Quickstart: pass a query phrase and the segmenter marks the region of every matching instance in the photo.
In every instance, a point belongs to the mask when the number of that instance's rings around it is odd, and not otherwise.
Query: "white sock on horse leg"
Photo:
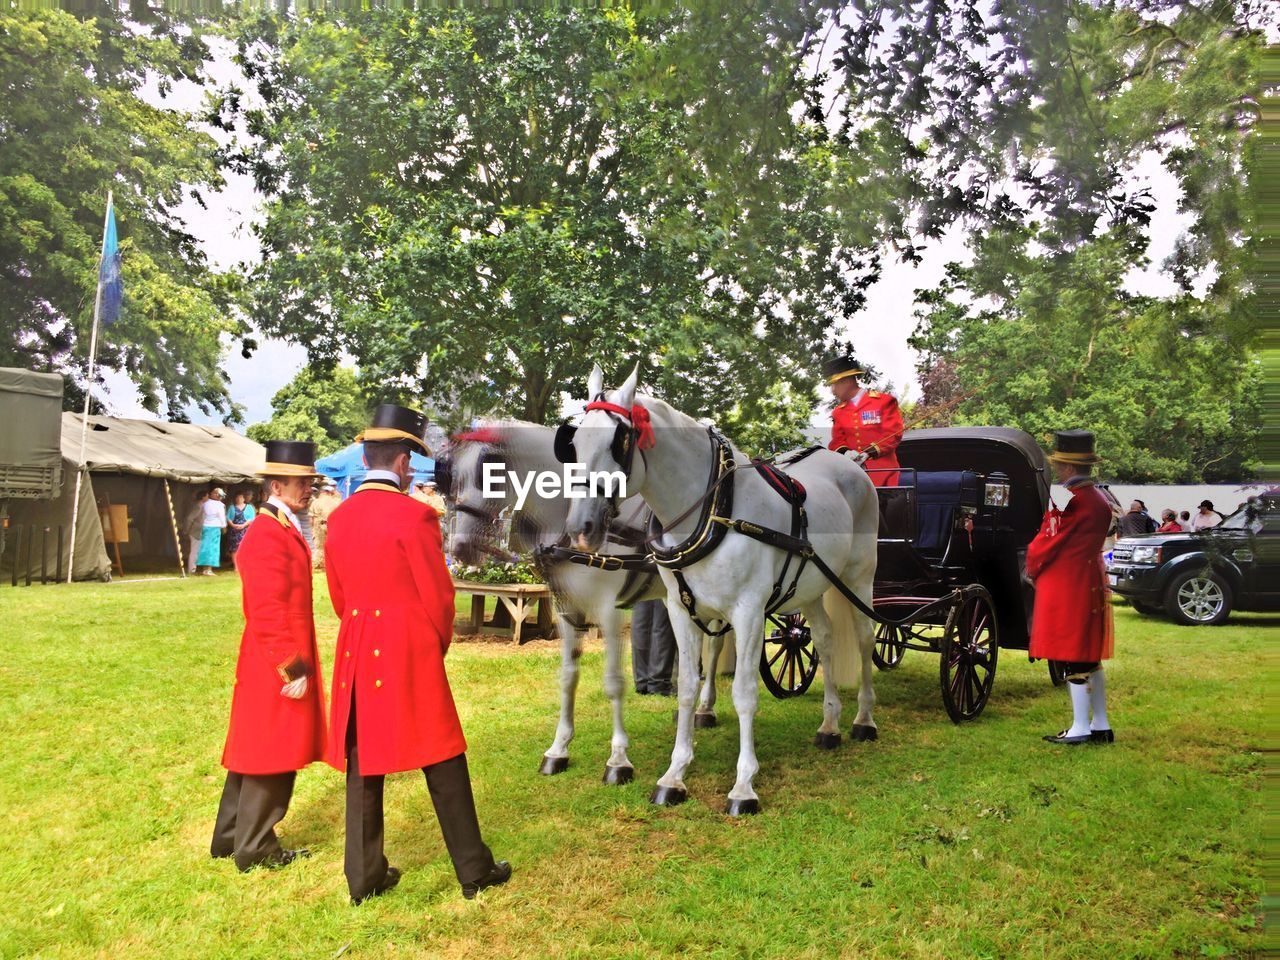
[[[1091,730],[1104,730],[1109,729],[1105,695],[1105,680],[1103,668],[1101,666],[1090,675],[1087,687],[1090,691],[1090,696],[1092,715]]]
[[[1091,702],[1091,696],[1088,684],[1069,682],[1068,686],[1070,691],[1073,713],[1073,722],[1066,735],[1070,737],[1086,736],[1090,734],[1090,723],[1089,718]]]

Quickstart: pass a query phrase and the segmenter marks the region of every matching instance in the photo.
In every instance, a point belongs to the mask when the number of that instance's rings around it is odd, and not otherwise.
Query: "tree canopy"
[[[1258,356],[1225,338],[1206,316],[1204,302],[1192,295],[1164,299],[1127,293],[1123,284],[1133,256],[1119,230],[1062,255],[1036,251],[1037,233],[1021,230],[992,235],[979,247],[977,267],[950,266],[947,279],[933,291],[921,291],[920,326],[911,344],[920,350],[933,377],[926,384],[925,405],[953,403],[950,423],[1014,425],[1047,442],[1055,429],[1083,426],[1096,431],[1107,477],[1134,482],[1181,483],[1226,482],[1250,476],[1258,468],[1256,438],[1261,416],[1262,369]]]
[[[354,372],[349,368],[339,366],[328,369],[306,367],[272,397],[272,416],[270,420],[250,425],[247,431],[248,437],[262,444],[271,439],[314,441],[317,445],[317,455],[321,457],[337,451],[351,443],[357,434],[367,426],[370,409],[361,391]]]
[[[231,283],[211,270],[202,251],[176,211],[182,200],[221,185],[212,138],[196,131],[190,115],[155,103],[180,80],[198,80],[208,50],[196,34],[138,6],[138,19],[126,19],[117,3],[87,4],[85,17],[55,10],[0,15],[0,195],[0,364],[61,372],[74,380],[67,397],[74,398],[85,376],[107,191],[114,188],[125,292],[123,316],[100,336],[98,361],[102,368],[125,371],[137,386],[147,410],[177,414],[189,403],[208,411],[230,406],[222,368],[223,335],[239,330],[231,311]]]
[[[368,380],[451,408],[460,405],[544,420],[558,413],[559,390],[581,390],[593,361],[617,372],[638,356],[656,358],[646,381],[693,414],[751,405],[780,379],[805,388],[835,321],[856,311],[875,264],[837,236],[838,217],[829,197],[829,152],[819,125],[789,118],[784,136],[744,158],[745,176],[773,184],[770,202],[749,203],[734,196],[738,181],[712,176],[699,156],[705,132],[680,97],[631,85],[632,71],[680,21],[638,18],[622,8],[581,11],[441,12],[254,21],[240,30],[240,62],[255,85],[260,107],[229,89],[215,116],[228,127],[242,111],[256,140],[234,159],[270,198],[261,232],[265,258],[253,273],[254,319],[268,332],[302,342],[322,362],[348,352]],[[773,107],[785,118],[789,99]]]

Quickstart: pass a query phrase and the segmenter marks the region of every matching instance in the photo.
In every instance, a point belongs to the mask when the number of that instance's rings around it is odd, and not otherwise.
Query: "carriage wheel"
[[[761,657],[760,672],[765,685],[776,698],[783,699],[798,696],[807,691],[816,674],[818,660],[813,648],[810,630],[801,614],[794,613],[769,618],[778,628],[765,638]]]
[[[953,612],[942,640],[940,664],[940,682],[943,702],[953,722],[958,723],[976,718],[984,709],[994,682],[998,655],[998,631],[992,599],[984,587],[967,588],[964,598]]]
[[[876,627],[872,659],[877,668],[883,671],[894,669],[901,663],[906,651],[904,628],[886,623],[879,623]]]
[[[1063,662],[1050,659],[1045,662],[1047,662],[1049,675],[1051,682],[1054,687],[1062,686],[1066,681],[1066,668]]]

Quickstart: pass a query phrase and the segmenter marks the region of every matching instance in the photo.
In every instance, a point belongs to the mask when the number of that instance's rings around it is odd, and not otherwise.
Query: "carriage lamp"
[[[1140,563],[1144,564],[1149,563],[1158,565],[1161,561],[1161,546],[1156,546],[1149,545],[1145,546],[1136,546],[1133,551],[1131,561],[1136,564]]]
[[[1009,506],[1011,486],[1007,479],[1001,476],[994,475],[986,481],[984,488],[984,505],[991,507],[1005,507]]]

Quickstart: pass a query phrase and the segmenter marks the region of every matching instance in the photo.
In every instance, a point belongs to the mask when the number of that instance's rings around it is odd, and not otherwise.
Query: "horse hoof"
[[[569,765],[569,757],[547,757],[545,755],[539,768],[539,773],[548,776],[555,775],[566,771]]]
[[[658,786],[654,791],[651,797],[651,804],[665,806],[674,806],[687,801],[687,791],[680,788]]]
[[[698,729],[716,727],[718,723],[717,717],[715,713],[694,713],[694,727]]]
[[[833,750],[838,748],[841,743],[841,734],[837,733],[832,733],[818,732],[815,736],[814,741],[814,745],[820,749],[827,750]]]
[[[610,785],[623,785],[631,782],[634,778],[634,769],[630,766],[618,766],[606,765],[606,769],[602,779],[602,783]]]
[[[759,813],[759,802],[757,798],[739,799],[734,799],[730,798],[726,805],[725,812],[730,816],[735,816],[754,815]]]
[[[873,741],[878,739],[877,727],[867,725],[862,725],[854,724],[851,728],[850,736],[852,740],[860,742]]]

